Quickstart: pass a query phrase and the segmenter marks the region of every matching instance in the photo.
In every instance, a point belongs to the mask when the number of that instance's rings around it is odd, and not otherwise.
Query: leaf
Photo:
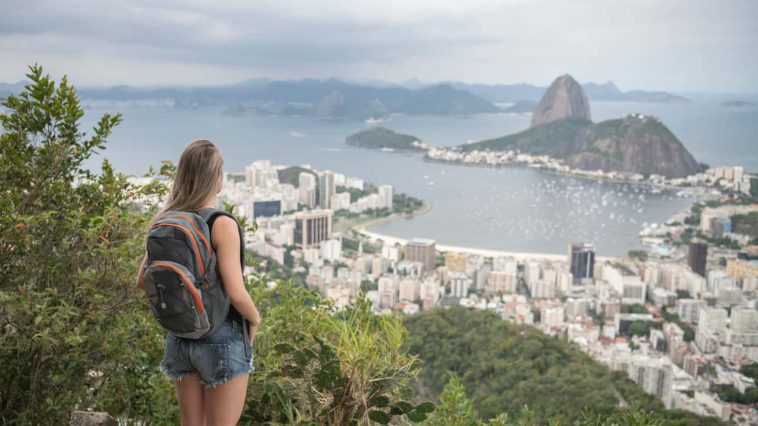
[[[414,410],[406,414],[408,418],[408,419],[415,423],[418,423],[424,421],[427,417],[426,413],[423,412],[419,410]]]
[[[400,415],[405,414],[409,412],[415,408],[409,403],[405,401],[399,401],[391,405],[390,414],[395,414]]]
[[[389,403],[389,398],[385,395],[380,395],[372,398],[368,400],[368,406],[371,407],[386,407]]]
[[[292,365],[284,365],[281,369],[284,374],[290,377],[297,378],[303,377],[304,373],[302,369],[296,366]]]
[[[435,407],[434,403],[430,402],[431,401],[427,401],[422,403],[415,406],[415,409],[424,413],[430,413],[434,411]]]
[[[311,359],[302,351],[295,351],[293,354],[293,358],[294,360],[299,366],[304,367],[308,364]]]
[[[368,412],[368,417],[372,420],[378,423],[383,424],[387,424],[390,422],[391,418],[388,414],[382,411],[378,410],[372,410]]]
[[[295,349],[291,344],[287,343],[280,343],[275,345],[273,349],[277,352],[281,354],[292,353]]]

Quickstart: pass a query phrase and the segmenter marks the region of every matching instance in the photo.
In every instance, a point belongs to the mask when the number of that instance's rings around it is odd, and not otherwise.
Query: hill
[[[486,150],[496,151],[513,150],[538,155],[544,155],[563,160],[569,167],[585,170],[601,170],[607,172],[634,173],[644,175],[658,174],[671,178],[680,178],[699,172],[700,166],[673,133],[655,117],[639,115],[630,115],[621,119],[608,120],[594,125],[590,120],[590,107],[583,89],[569,74],[557,78],[543,96],[534,111],[530,129],[516,134],[460,146],[461,151]]]
[[[563,159],[570,167],[587,170],[597,170],[644,174],[658,174],[671,178],[683,177],[696,173],[700,170],[699,165],[673,133],[662,123],[654,117],[631,115],[621,119],[609,120],[594,124],[586,120],[569,118],[534,127],[520,133],[460,146],[461,151],[486,150],[496,151],[511,150]]]
[[[555,79],[548,89],[542,97],[534,110],[531,120],[531,128],[544,124],[566,118],[589,120],[591,119],[590,108],[589,102],[581,86],[570,75],[566,74]]]
[[[483,418],[492,418],[504,411],[512,416],[518,414],[525,404],[533,410],[541,422],[558,417],[563,424],[577,419],[585,407],[597,415],[609,415],[619,411],[619,397],[623,397],[630,406],[656,411],[666,419],[666,424],[686,424],[693,425],[722,424],[717,419],[699,417],[687,412],[664,410],[661,402],[646,394],[636,385],[621,374],[611,372],[607,367],[594,361],[575,346],[559,338],[551,337],[532,327],[515,325],[502,320],[492,312],[453,307],[449,309],[435,309],[405,318],[404,324],[408,330],[407,343],[410,351],[424,361],[417,386],[421,396],[437,398],[447,382],[446,371],[451,371],[458,376],[472,398],[474,407]]]
[[[376,149],[389,148],[396,150],[415,151],[423,151],[425,150],[419,142],[419,138],[411,135],[403,134],[381,127],[373,127],[351,135],[346,138],[346,144],[353,146]]]

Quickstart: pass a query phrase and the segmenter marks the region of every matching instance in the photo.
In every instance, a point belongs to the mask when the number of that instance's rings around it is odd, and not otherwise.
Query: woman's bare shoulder
[[[239,241],[239,235],[236,222],[234,219],[224,215],[219,215],[215,220],[212,230],[211,237],[214,245],[224,244],[226,242]]]

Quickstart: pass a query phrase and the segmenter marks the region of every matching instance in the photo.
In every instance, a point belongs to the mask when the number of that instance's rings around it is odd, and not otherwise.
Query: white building
[[[390,185],[382,185],[378,187],[378,191],[381,201],[383,207],[392,210],[393,208],[393,187]]]
[[[607,281],[616,294],[620,296],[623,304],[644,304],[646,295],[646,287],[645,283],[641,281],[640,277],[635,274],[627,267],[623,265],[606,263],[603,267],[602,271],[603,279]]]
[[[384,275],[378,279],[378,288],[380,309],[393,309],[398,302],[399,290],[399,285],[397,277],[392,275]]]
[[[454,272],[450,274],[451,296],[458,297],[467,297],[472,283],[472,280],[463,273],[458,272]]]

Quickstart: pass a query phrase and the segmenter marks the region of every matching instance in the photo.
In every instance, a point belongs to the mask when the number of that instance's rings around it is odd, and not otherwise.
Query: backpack
[[[148,231],[146,247],[148,259],[145,268],[144,279],[151,311],[153,315],[166,330],[177,337],[192,339],[200,339],[209,335],[224,323],[229,311],[230,300],[222,284],[218,270],[216,253],[212,246],[208,222],[218,215],[224,215],[233,218],[237,224],[243,250],[244,246],[240,225],[232,215],[225,211],[211,208],[206,208],[196,211],[183,211],[175,210],[163,212]]]

